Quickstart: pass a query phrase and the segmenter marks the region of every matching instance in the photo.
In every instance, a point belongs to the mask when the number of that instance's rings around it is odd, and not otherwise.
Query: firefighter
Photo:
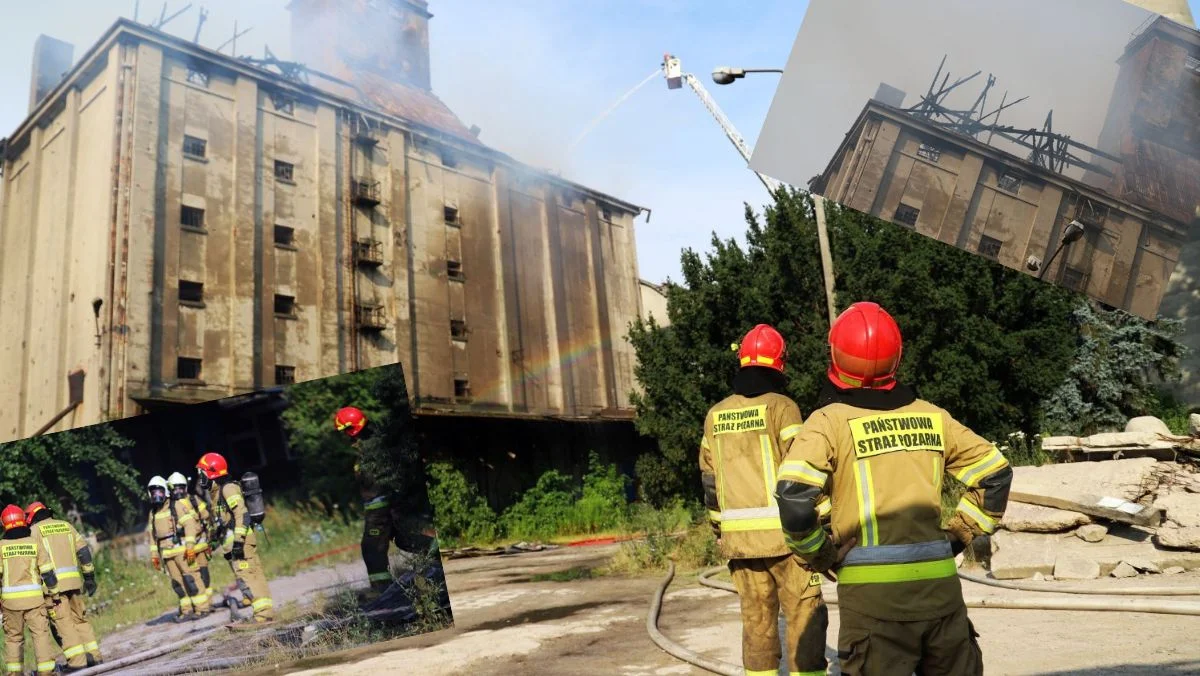
[[[45,600],[46,591],[57,588],[58,580],[47,550],[33,534],[26,521],[25,513],[18,505],[8,505],[0,513],[4,534],[0,546],[0,585],[0,606],[2,610],[5,639],[5,673],[23,674],[24,632],[28,628],[32,639],[38,674],[49,674],[57,671],[56,656],[58,648],[52,640]]]
[[[86,541],[70,523],[55,518],[43,503],[35,501],[25,509],[26,521],[35,537],[43,544],[54,567],[58,585],[46,598],[49,617],[61,640],[68,672],[96,665],[102,661],[95,632],[87,619],[83,592],[92,597],[97,589],[91,550]]]
[[[210,605],[214,594],[209,567],[211,548],[209,524],[211,519],[207,503],[199,499],[188,490],[188,478],[176,471],[166,479],[170,489],[173,508],[178,505],[180,511],[188,511],[189,516],[180,518],[196,519],[199,531],[194,549],[199,576],[204,587],[203,591]]]
[[[176,617],[177,622],[189,621],[209,612],[208,599],[200,585],[199,576],[194,550],[198,526],[194,519],[183,520],[169,498],[169,488],[165,479],[155,475],[148,483],[147,489],[151,505],[147,529],[150,544],[151,560],[155,570],[162,570],[164,566],[171,580],[172,587],[179,600],[179,612]]]
[[[240,485],[229,476],[228,465],[224,457],[216,453],[205,453],[196,465],[199,472],[197,479],[199,488],[209,490],[209,503],[213,505],[215,528],[213,541],[221,540],[225,559],[229,562],[238,587],[242,594],[242,607],[252,607],[253,615],[248,621],[261,624],[274,621],[273,603],[264,570],[257,552],[257,541]]]
[[[715,405],[707,414],[700,449],[700,466],[706,506],[723,555],[729,559],[729,568],[741,602],[743,632],[742,645],[743,665],[747,676],[772,676],[777,673],[781,655],[778,620],[781,608],[786,623],[788,670],[791,675],[822,676],[826,673],[825,640],[829,614],[821,593],[821,577],[792,557],[780,529],[779,512],[773,492],[778,465],[801,427],[802,419],[798,405],[785,394],[787,381],[784,375],[785,342],[773,327],[760,323],[745,336],[739,348],[740,369],[733,381],[733,394]]]
[[[393,578],[389,568],[388,552],[390,543],[394,542],[399,549],[411,553],[431,552],[436,548],[436,540],[428,519],[414,518],[404,515],[400,501],[387,494],[361,467],[362,443],[373,436],[375,429],[367,427],[368,420],[360,409],[353,407],[343,407],[335,413],[335,428],[350,437],[360,456],[354,467],[355,479],[359,486],[364,512],[364,529],[361,542],[362,556],[367,570],[372,596],[378,596],[392,584]]]
[[[963,598],[954,557],[976,537],[992,533],[1005,510],[1013,471],[998,449],[940,408],[917,397],[913,390],[895,380],[902,352],[901,332],[892,317],[875,303],[855,303],[834,321],[829,334],[831,362],[822,401],[830,402],[812,414],[794,440],[778,475],[777,494],[783,530],[791,551],[819,571],[836,572],[840,607],[839,656],[843,675],[908,675],[915,672],[927,675],[969,676],[982,674],[982,655]],[[945,472],[968,488],[944,531],[940,526],[940,495]],[[816,500],[827,490],[833,504],[832,537],[817,526]]]

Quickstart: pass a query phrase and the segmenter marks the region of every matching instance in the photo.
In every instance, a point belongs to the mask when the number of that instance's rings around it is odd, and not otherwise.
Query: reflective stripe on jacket
[[[774,495],[778,466],[792,440],[800,430],[802,419],[798,406],[788,397],[775,393],[767,393],[753,398],[735,394],[721,401],[708,412],[700,445],[700,465],[710,520],[720,525],[722,554],[727,558],[761,558],[785,555],[789,552],[782,536],[778,508]]]
[[[858,545],[847,554],[838,573],[839,603],[855,611],[881,620],[912,621],[933,619],[953,612],[964,603],[950,543],[940,526],[942,477],[948,472],[968,488],[957,510],[982,533],[992,533],[1006,506],[1011,469],[995,445],[971,431],[934,404],[918,399],[891,410],[873,410],[836,402],[813,413],[795,439],[779,472],[779,491],[787,541],[792,551],[802,558],[815,556],[826,543],[825,531],[814,526],[817,495],[828,491],[833,505],[832,532],[837,543],[856,537]]]

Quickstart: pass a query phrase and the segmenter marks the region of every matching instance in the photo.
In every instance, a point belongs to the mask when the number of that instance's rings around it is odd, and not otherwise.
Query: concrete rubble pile
[[[1200,428],[1200,416],[1192,416],[1193,437],[1172,436],[1164,423],[1154,418],[1134,418],[1123,433],[1101,434],[1083,438],[1047,438],[1043,448],[1061,452],[1070,442],[1083,458],[1094,459],[1105,451],[1119,458],[1015,468],[1009,505],[999,530],[991,539],[990,573],[995,579],[1080,580],[1106,576],[1131,577],[1143,574],[1173,574],[1200,568]],[[1128,450],[1169,451],[1169,456],[1125,457]]]

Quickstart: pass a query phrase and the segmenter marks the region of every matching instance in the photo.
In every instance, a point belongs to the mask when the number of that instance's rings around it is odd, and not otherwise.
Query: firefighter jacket
[[[207,502],[189,493],[186,500],[180,501],[185,507],[190,509],[197,522],[199,531],[197,535],[195,549],[196,553],[208,551],[210,547],[210,530],[211,516]]]
[[[354,466],[355,479],[358,486],[364,511],[371,511],[388,508],[390,502],[388,493],[378,485],[374,478],[367,474],[362,468],[362,455],[364,451],[364,446],[370,446],[366,442],[374,437],[373,429],[369,427],[361,432],[354,444],[359,453],[359,457]]]
[[[57,593],[81,590],[83,586],[83,575],[94,573],[90,548],[87,543],[71,524],[62,520],[51,518],[45,518],[35,523],[31,528],[32,534],[47,553],[57,578],[57,586],[52,592]]]
[[[950,540],[940,526],[942,482],[948,472],[968,489],[956,508],[977,534],[993,532],[1006,507],[1012,475],[1008,462],[994,445],[965,427],[944,410],[915,396],[911,389],[899,385],[894,391],[850,390],[839,400],[815,411],[798,432],[780,469],[777,492],[784,534],[791,551],[808,562],[833,561],[835,546],[818,525],[816,502],[824,490],[832,497],[832,537],[838,543],[858,538],[838,569],[839,602],[848,609],[880,620],[915,621],[934,619],[956,611],[964,604]]]
[[[215,520],[219,531],[223,531],[222,547],[229,552],[235,542],[243,542],[247,545],[254,545],[256,541],[254,531],[240,486],[236,481],[228,481],[224,483],[214,483],[212,490],[212,502],[215,506]]]
[[[164,561],[185,554],[188,549],[194,550],[199,526],[194,518],[183,519],[189,514],[178,509],[171,499],[160,506],[151,510],[147,531],[149,538],[151,555]]]
[[[787,396],[772,391],[753,397],[734,394],[715,405],[706,416],[704,432],[700,445],[700,466],[709,518],[720,531],[722,555],[730,559],[784,556],[789,552],[780,529],[779,513],[774,494],[777,468],[789,444],[801,428],[802,418],[798,406]]]
[[[44,605],[46,592],[43,576],[53,571],[54,567],[46,550],[26,527],[7,532],[0,541],[0,602],[5,610],[21,611],[34,609]]]

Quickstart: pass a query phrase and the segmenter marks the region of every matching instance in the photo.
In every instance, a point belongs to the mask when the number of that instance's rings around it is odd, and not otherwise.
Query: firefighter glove
[[[245,544],[244,541],[238,541],[233,544],[231,551],[232,558],[236,560],[245,560],[245,555],[244,548]]]
[[[190,564],[195,562],[196,557],[196,553],[193,548],[188,548],[185,552],[185,557],[186,561]]]
[[[944,528],[950,538],[953,553],[956,556],[968,547],[975,537],[974,531],[961,515],[956,513],[950,520]]]
[[[161,561],[159,557],[155,556],[151,559],[153,567],[156,571],[161,571]]]
[[[52,590],[57,587],[58,579],[56,574],[52,569],[42,573],[42,581],[47,588]]]
[[[89,597],[94,596],[97,590],[97,585],[94,573],[85,573],[83,577],[84,579],[84,587],[86,592]]]

